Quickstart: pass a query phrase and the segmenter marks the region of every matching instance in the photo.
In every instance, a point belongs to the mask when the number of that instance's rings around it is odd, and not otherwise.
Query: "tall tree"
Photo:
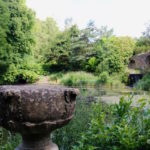
[[[0,74],[4,73],[7,69],[8,63],[9,65],[8,61],[9,55],[8,56],[9,50],[9,45],[6,38],[7,37],[8,27],[9,19],[9,15],[8,8],[6,4],[3,0],[0,0]]]
[[[59,32],[59,29],[58,29],[56,21],[52,18],[48,18],[44,21],[42,21],[37,19],[36,22],[34,33],[36,40],[36,44],[34,48],[34,53],[35,57],[39,59],[40,61],[44,59],[45,55],[47,55],[47,52],[48,54],[50,50],[54,41],[55,41],[56,37]]]
[[[27,8],[25,4],[25,0],[3,0],[6,4],[7,2],[8,10],[10,15],[9,20],[7,36],[6,38],[8,42],[11,46],[12,52],[13,63],[19,63],[20,59],[22,59],[25,55],[29,55],[32,54],[32,44],[34,43],[33,30],[34,23],[35,19],[34,13],[29,9]]]
[[[7,69],[5,69],[5,73],[1,71],[0,74],[0,78],[4,78],[3,77],[11,68],[13,65],[13,68],[21,68],[21,66],[24,62],[24,58],[27,58],[28,55],[32,55],[32,46],[34,43],[33,29],[35,20],[35,16],[33,12],[29,9],[26,7],[25,0],[0,0],[0,12],[1,10],[0,17],[0,30],[1,34],[0,41],[0,55],[1,61],[0,59],[0,64],[4,64],[4,65],[0,65],[0,70],[4,70],[3,67],[7,65]],[[11,75],[13,76],[12,72]]]

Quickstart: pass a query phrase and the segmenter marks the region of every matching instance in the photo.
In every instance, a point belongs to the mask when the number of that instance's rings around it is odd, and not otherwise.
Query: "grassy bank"
[[[100,74],[99,76],[96,76],[93,74],[81,71],[77,72],[75,72],[59,73],[51,74],[49,78],[49,82],[52,84],[59,84],[67,86],[76,87],[86,86],[91,87],[103,87],[101,86],[108,88],[123,88],[125,86],[116,75],[109,76],[107,73]]]

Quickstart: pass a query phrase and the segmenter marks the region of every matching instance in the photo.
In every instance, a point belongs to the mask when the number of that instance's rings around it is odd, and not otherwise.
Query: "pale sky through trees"
[[[73,23],[75,23],[81,28],[85,27],[89,20],[94,20],[97,27],[101,27],[102,25],[106,25],[110,28],[114,28],[114,33],[119,36],[122,35],[122,36],[127,35],[135,37],[139,37],[141,34],[145,29],[146,25],[150,20],[150,0],[27,0],[27,5],[31,8],[36,12],[38,18],[42,19],[42,20],[50,16],[54,18],[57,22],[59,26],[59,27],[63,28],[64,26],[64,20],[67,18],[73,18]]]

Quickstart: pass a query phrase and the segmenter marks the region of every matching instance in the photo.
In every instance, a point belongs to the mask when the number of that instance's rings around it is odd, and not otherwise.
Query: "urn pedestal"
[[[53,143],[50,139],[50,133],[56,129],[60,128],[69,123],[73,116],[74,110],[75,112],[76,97],[79,92],[77,89],[63,87],[60,86],[36,85],[22,85],[18,86],[0,86],[0,125],[8,130],[22,134],[22,143],[15,150],[58,150],[57,145]]]

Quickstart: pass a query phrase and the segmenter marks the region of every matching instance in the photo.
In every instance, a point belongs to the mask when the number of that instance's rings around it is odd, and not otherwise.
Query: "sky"
[[[77,24],[80,29],[85,28],[90,19],[94,21],[96,26],[99,28],[102,26],[108,26],[108,28],[113,28],[114,30],[114,34],[118,36],[128,36],[137,37],[141,36],[143,31],[145,30],[146,26],[150,20],[150,0],[25,0],[27,1],[27,5],[28,7],[33,9],[36,13],[36,17],[42,20],[44,20],[48,17],[53,17],[56,21],[58,25],[62,30],[64,26],[64,22],[66,18],[71,18],[73,19],[73,23]]]

